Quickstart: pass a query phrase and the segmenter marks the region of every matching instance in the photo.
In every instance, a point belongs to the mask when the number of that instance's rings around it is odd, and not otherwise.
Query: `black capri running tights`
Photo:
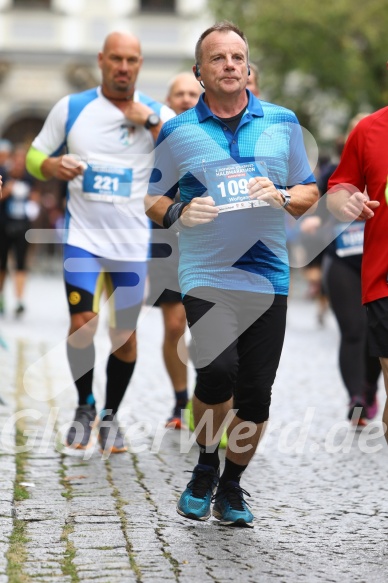
[[[237,415],[242,420],[260,423],[268,420],[272,388],[280,358],[284,339],[287,304],[287,297],[239,291],[220,290],[215,288],[202,287],[193,289],[183,299],[188,323],[193,339],[193,356],[197,374],[195,394],[198,399],[207,404],[212,405],[225,402],[234,397],[233,407],[238,410]]]

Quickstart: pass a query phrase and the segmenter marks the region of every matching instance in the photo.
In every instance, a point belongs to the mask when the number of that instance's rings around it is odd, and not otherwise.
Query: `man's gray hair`
[[[233,32],[242,38],[246,45],[247,51],[247,56],[249,61],[249,47],[247,39],[243,31],[238,28],[238,26],[231,22],[226,20],[215,23],[212,27],[210,27],[202,33],[197,42],[195,48],[195,57],[196,63],[200,64],[202,56],[202,43],[205,38],[213,32]]]

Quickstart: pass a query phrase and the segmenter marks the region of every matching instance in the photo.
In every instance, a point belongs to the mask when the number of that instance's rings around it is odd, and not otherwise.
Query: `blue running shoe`
[[[228,526],[236,526],[253,528],[253,523],[254,517],[248,508],[248,504],[244,499],[244,494],[250,497],[250,494],[241,488],[237,482],[228,481],[224,486],[219,486],[213,499],[215,503],[214,504],[212,513],[215,518],[219,520],[221,525]]]
[[[193,469],[192,477],[185,490],[182,494],[177,504],[177,512],[181,515],[191,519],[204,521],[209,519],[210,515],[210,508],[212,497],[218,483],[218,473],[213,467],[199,464]]]

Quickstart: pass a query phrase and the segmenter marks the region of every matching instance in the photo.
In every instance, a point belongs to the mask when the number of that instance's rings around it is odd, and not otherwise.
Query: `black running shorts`
[[[388,358],[388,297],[384,297],[366,304],[368,321],[368,340],[370,355],[383,358]]]

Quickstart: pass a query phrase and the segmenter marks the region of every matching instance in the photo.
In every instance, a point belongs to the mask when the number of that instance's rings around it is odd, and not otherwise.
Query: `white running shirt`
[[[82,248],[101,257],[109,259],[139,261],[147,260],[150,231],[150,222],[144,212],[144,200],[153,164],[154,141],[150,131],[129,121],[121,110],[104,97],[100,87],[62,98],[51,110],[40,133],[35,139],[32,146],[48,156],[57,156],[65,145],[68,152],[85,164],[84,174],[76,177],[68,183],[66,211],[66,243]],[[146,104],[158,114],[163,122],[175,116],[174,112],[166,106],[136,91],[133,100]]]

